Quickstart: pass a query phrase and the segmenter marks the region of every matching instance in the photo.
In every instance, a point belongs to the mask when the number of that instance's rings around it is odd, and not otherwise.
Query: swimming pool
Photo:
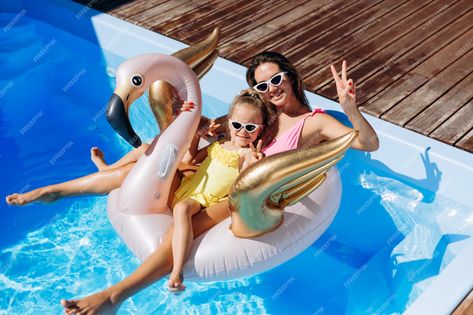
[[[185,292],[177,297],[168,293],[162,280],[125,303],[119,313],[155,314],[183,312],[194,313],[215,313],[284,314],[296,311],[301,314],[394,314],[404,312],[414,314],[444,314],[451,310],[472,286],[473,236],[473,198],[466,188],[473,177],[472,155],[373,118],[368,118],[380,135],[381,149],[371,155],[351,150],[339,165],[343,183],[343,195],[340,211],[327,232],[301,255],[266,273],[232,281],[205,283],[189,283]],[[2,175],[1,191],[4,195],[83,175],[95,169],[89,159],[89,148],[95,145],[103,148],[109,161],[116,159],[130,148],[109,126],[104,117],[106,105],[114,86],[114,70],[123,60],[141,53],[155,52],[170,53],[186,45],[76,4],[58,0],[35,2],[14,1],[0,4],[0,114]],[[60,313],[59,299],[86,295],[118,281],[135,269],[139,262],[127,250],[109,224],[105,213],[106,197],[69,198],[51,205],[35,205],[19,208],[1,206],[0,223],[0,314]],[[233,96],[246,85],[243,67],[219,58],[211,72],[201,81],[204,94],[204,114],[213,118],[225,113]],[[132,107],[131,118],[134,127],[144,140],[149,140],[158,132],[144,96]],[[343,120],[337,104],[309,93],[311,104],[322,107]]]

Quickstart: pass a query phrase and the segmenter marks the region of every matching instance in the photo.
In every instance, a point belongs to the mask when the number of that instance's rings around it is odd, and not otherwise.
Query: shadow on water
[[[413,293],[418,294],[419,289],[415,285],[430,277],[438,275],[443,262],[450,259],[447,248],[450,243],[457,242],[469,237],[461,234],[444,234],[434,217],[443,209],[437,205],[436,196],[441,180],[441,171],[429,155],[430,148],[426,148],[418,157],[425,170],[425,178],[417,179],[391,169],[381,161],[372,158],[371,154],[354,150],[350,150],[338,166],[343,181],[343,194],[339,211],[334,221],[327,231],[311,247],[310,270],[306,270],[297,277],[292,274],[300,283],[305,278],[310,291],[322,285],[323,289],[319,294],[304,294],[314,307],[312,313],[329,314],[363,314],[367,311],[372,313],[403,312]],[[350,125],[344,114],[328,112],[344,123]],[[276,308],[288,301],[285,297],[281,299]],[[336,270],[329,268],[330,264],[340,264]]]
[[[428,148],[412,157],[412,161],[422,165],[426,175],[418,180],[402,172],[394,171],[381,161],[372,158],[371,154],[351,149],[338,165],[342,178],[343,192],[339,213],[326,232],[307,250],[297,257],[268,273],[260,275],[261,284],[252,289],[254,293],[275,292],[266,304],[270,313],[293,312],[292,301],[297,299],[307,314],[356,314],[402,312],[426,285],[422,282],[440,273],[442,267],[453,258],[448,249],[449,244],[469,238],[461,233],[446,233],[436,220],[436,216],[444,212],[442,200],[437,200],[437,194],[443,175],[437,164],[431,159]],[[351,124],[341,112],[328,112],[347,125]]]

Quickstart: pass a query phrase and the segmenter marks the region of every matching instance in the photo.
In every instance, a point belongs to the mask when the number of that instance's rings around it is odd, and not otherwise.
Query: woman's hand
[[[352,124],[353,129],[360,131],[356,140],[353,142],[352,147],[361,150],[370,152],[375,151],[379,148],[379,139],[374,129],[364,117],[358,109],[356,105],[356,95],[355,86],[352,79],[347,79],[347,66],[346,61],[343,61],[342,66],[341,79],[339,76],[334,66],[331,64],[331,70],[335,80],[340,104],[343,110]],[[335,119],[327,118],[321,133],[328,139],[332,139],[340,136],[346,133],[348,129]]]
[[[214,137],[216,134],[217,129],[220,127],[220,124],[216,124],[214,120],[210,120],[209,123],[202,126],[197,130],[196,135],[200,137],[206,137],[204,136]],[[184,101],[180,109],[180,112],[189,112],[196,108],[196,106],[193,102],[189,101]]]
[[[339,76],[334,66],[330,65],[331,70],[335,81],[340,104],[344,112],[349,115],[351,113],[355,110],[358,111],[356,104],[356,92],[354,83],[352,79],[347,79],[347,64],[345,59],[342,64],[341,79]]]
[[[214,137],[216,136],[216,132],[220,126],[220,124],[215,123],[214,119],[210,120],[209,124],[206,124],[199,128],[196,134],[197,136],[202,137],[208,136],[209,137]]]
[[[181,106],[180,108],[180,112],[189,112],[194,109],[195,109],[196,105],[193,102],[189,101],[184,101]]]
[[[264,154],[261,152],[262,146],[262,140],[260,139],[257,144],[256,149],[252,143],[251,142],[249,148],[245,153],[243,157],[242,162],[240,165],[240,171],[242,171],[247,168],[247,167],[264,158]]]

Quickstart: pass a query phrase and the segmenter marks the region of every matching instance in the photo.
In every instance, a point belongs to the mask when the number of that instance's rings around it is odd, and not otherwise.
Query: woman
[[[351,130],[330,116],[319,111],[312,112],[304,95],[302,85],[302,81],[296,70],[285,57],[277,53],[269,52],[263,52],[254,58],[247,72],[247,82],[275,107],[275,120],[272,132],[276,139],[264,149],[267,155],[291,149],[315,144],[327,139],[332,139],[347,133]],[[109,312],[117,309],[124,300],[150,285],[170,272],[172,268],[172,238],[174,226],[171,226],[159,248],[143,262],[136,271],[120,282],[103,291],[78,300],[62,300],[61,303],[64,307],[67,314],[93,314]],[[366,151],[376,151],[379,145],[377,135],[373,129],[360,113],[355,103],[356,98],[355,87],[352,80],[347,79],[346,64],[344,60],[342,67],[341,79],[332,65],[331,69],[337,86],[337,91],[342,109],[346,113],[354,128],[360,132],[358,138],[353,144],[354,148]],[[229,216],[228,205],[225,201],[214,205],[192,217],[194,237],[198,237]],[[257,157],[259,153],[257,149],[253,154]]]
[[[267,155],[279,150],[279,152],[319,143],[325,140],[333,139],[349,132],[350,128],[345,126],[333,117],[318,110],[312,111],[304,94],[302,80],[293,65],[281,54],[273,52],[263,52],[255,57],[251,63],[246,76],[248,84],[260,93],[268,101],[274,105],[278,119],[275,125],[275,141],[263,150]],[[353,144],[353,148],[365,151],[374,151],[378,149],[379,143],[376,133],[371,126],[361,114],[356,105],[355,87],[353,81],[347,79],[346,61],[342,62],[342,77],[340,78],[333,65],[330,66],[336,84],[340,105],[352,124],[354,129],[359,131],[358,137]],[[284,140],[289,141],[283,145]]]

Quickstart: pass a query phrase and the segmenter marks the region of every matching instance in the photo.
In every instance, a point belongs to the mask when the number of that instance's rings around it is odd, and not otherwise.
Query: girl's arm
[[[192,164],[199,164],[205,160],[205,159],[208,155],[208,146],[206,146],[198,151],[192,162]]]
[[[198,131],[194,136],[188,151],[185,154],[183,158],[182,162],[186,164],[194,164],[194,161],[200,150],[198,150],[198,145],[200,141],[200,136]]]
[[[240,155],[239,165],[238,166],[239,172],[241,172],[247,168],[247,167],[264,158],[264,154],[261,152],[262,146],[262,140],[260,139],[257,144],[256,149],[252,143],[251,143],[249,148],[242,151]]]
[[[215,131],[220,125],[215,123],[216,122],[211,121],[209,125],[205,124],[199,128],[194,137],[188,150],[185,154],[182,162],[186,164],[197,164],[201,162],[206,158],[207,154],[207,147],[198,150],[198,146],[201,138],[204,135],[208,135],[213,136]],[[204,150],[204,153],[200,152]]]
[[[210,121],[210,124],[208,118],[202,117],[197,131],[191,142],[189,149],[184,155],[181,163],[188,164],[198,164],[206,158],[207,152],[206,148],[198,151],[198,147],[201,137],[205,135],[214,136],[214,133],[220,125],[215,123],[214,121]],[[179,112],[190,111],[195,109],[195,104],[189,101],[185,101],[180,108]],[[204,149],[205,153],[199,153]],[[195,161],[198,160],[198,162]]]

